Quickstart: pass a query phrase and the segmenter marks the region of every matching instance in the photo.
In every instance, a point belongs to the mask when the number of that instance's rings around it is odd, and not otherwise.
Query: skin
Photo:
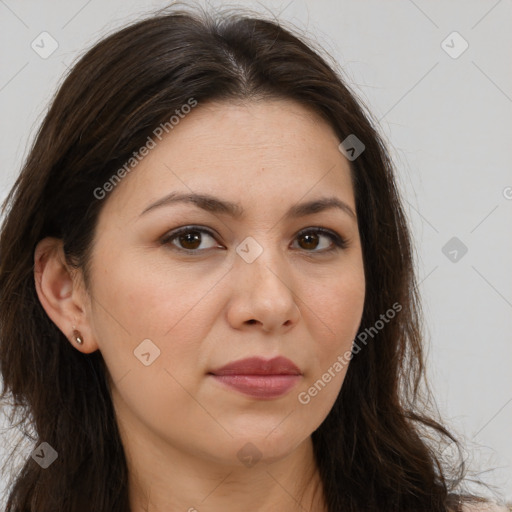
[[[46,239],[38,244],[35,255],[36,287],[43,307],[77,350],[87,353],[101,350],[111,376],[114,405],[129,465],[132,511],[174,511],[297,511],[299,502],[308,511],[326,511],[310,435],[325,419],[340,391],[347,365],[306,404],[298,402],[299,393],[307,391],[352,346],[363,312],[365,281],[357,219],[336,207],[298,218],[285,219],[284,213],[295,204],[327,196],[343,200],[355,213],[355,201],[348,162],[338,149],[339,140],[326,122],[294,102],[283,100],[198,104],[107,197],[100,215],[94,241],[89,282],[85,285],[81,272],[65,266],[60,240]],[[252,356],[271,358],[280,354],[292,360],[303,372],[297,385],[283,397],[265,400],[248,397],[215,381],[207,372],[233,361]],[[171,192],[207,193],[242,206],[245,214],[237,220],[224,213],[213,214],[186,202],[157,207],[140,215],[148,206]],[[200,232],[200,241],[185,243],[175,239],[162,244],[163,237],[176,228],[193,224],[213,230],[215,238]],[[313,240],[296,235],[302,230],[321,226],[347,239],[347,248],[337,248],[329,237],[319,233]],[[264,251],[249,264],[235,250],[250,235]],[[149,348],[151,364],[145,367],[133,352],[147,338],[161,351],[154,361],[155,348]],[[248,442],[256,447],[253,466],[244,465],[237,454],[249,454]],[[72,335],[74,327],[82,334],[84,345],[77,345]],[[196,248],[196,255],[180,252],[178,247]]]

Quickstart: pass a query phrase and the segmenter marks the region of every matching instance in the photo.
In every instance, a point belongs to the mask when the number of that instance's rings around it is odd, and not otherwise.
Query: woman
[[[409,232],[394,182],[391,162],[377,133],[344,82],[316,52],[278,24],[243,16],[216,17],[175,10],[134,24],[102,40],[79,61],[61,86],[6,204],[7,213],[0,240],[0,353],[5,397],[11,397],[27,431],[33,432],[34,450],[15,479],[7,502],[7,512],[144,511],[446,511],[467,510],[478,499],[456,493],[463,467],[442,458],[442,448],[456,439],[425,411],[426,398],[421,393],[423,366],[419,309]]]

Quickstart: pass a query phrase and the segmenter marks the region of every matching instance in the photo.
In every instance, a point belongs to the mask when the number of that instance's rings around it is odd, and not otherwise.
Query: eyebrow
[[[236,219],[242,217],[244,210],[239,204],[221,199],[205,193],[181,193],[173,192],[169,194],[146,207],[140,215],[141,216],[148,212],[164,206],[170,206],[179,203],[187,203],[192,204],[204,210],[214,214],[223,214],[228,215]],[[336,197],[330,196],[293,205],[284,216],[285,219],[296,218],[302,217],[335,208],[342,211],[355,220],[357,219],[356,214],[348,204]]]

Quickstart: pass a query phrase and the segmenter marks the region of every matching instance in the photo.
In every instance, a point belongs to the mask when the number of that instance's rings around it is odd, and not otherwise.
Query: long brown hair
[[[127,466],[113,409],[105,364],[99,351],[86,355],[74,349],[44,311],[35,292],[33,269],[34,246],[46,236],[61,238],[68,263],[82,269],[87,280],[87,268],[99,212],[106,202],[94,194],[147,140],[155,128],[193,97],[200,104],[213,100],[287,98],[311,108],[330,124],[341,142],[353,133],[366,149],[351,165],[366,277],[366,299],[358,337],[396,303],[402,308],[352,359],[341,392],[327,418],[311,437],[329,511],[458,511],[458,501],[452,492],[462,475],[462,464],[444,465],[436,439],[456,442],[446,429],[428,415],[422,383],[424,371],[420,306],[414,272],[411,238],[394,179],[391,160],[367,112],[345,84],[339,72],[305,42],[277,23],[239,14],[217,16],[177,9],[153,15],[105,38],[86,53],[71,70],[54,99],[21,172],[4,206],[6,215],[0,238],[0,354],[5,398],[10,398],[20,425],[35,446],[45,441],[58,451],[58,459],[46,470],[29,457],[12,482],[6,512],[45,512],[91,510],[98,512],[128,512]]]

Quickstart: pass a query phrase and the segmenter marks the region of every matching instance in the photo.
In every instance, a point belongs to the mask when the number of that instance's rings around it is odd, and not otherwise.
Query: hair
[[[318,51],[280,23],[238,13],[216,15],[175,9],[155,13],[104,38],[85,54],[68,73],[51,104],[20,173],[4,205],[5,220],[0,235],[0,365],[3,381],[2,399],[8,398],[19,420],[17,425],[31,443],[47,442],[58,451],[58,459],[46,470],[28,456],[10,484],[6,512],[76,512],[85,508],[97,512],[129,512],[128,469],[112,403],[107,368],[99,351],[86,355],[75,349],[42,308],[34,286],[34,249],[45,236],[61,239],[67,263],[83,272],[86,283],[98,216],[104,203],[95,194],[170,115],[193,98],[197,102],[292,100],[316,113],[329,124],[341,142],[352,133],[366,146],[362,154],[350,163],[362,248],[367,294],[358,336],[397,302],[402,308],[351,361],[341,390],[328,416],[311,436],[328,511],[460,511],[461,497],[454,492],[464,476],[462,460],[444,461],[440,446],[458,442],[434,415],[430,392],[425,384],[421,310],[413,266],[413,248],[390,157],[362,102],[351,92],[339,73]]]

